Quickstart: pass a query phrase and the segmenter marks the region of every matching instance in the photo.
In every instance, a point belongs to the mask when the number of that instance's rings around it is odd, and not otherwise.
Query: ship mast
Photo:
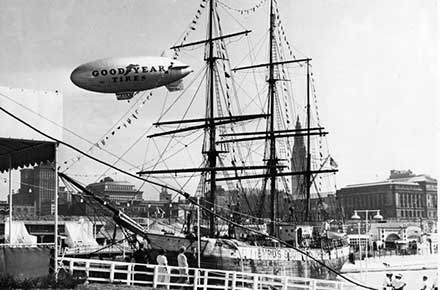
[[[214,119],[214,101],[215,97],[214,92],[214,72],[215,62],[214,53],[213,30],[215,0],[210,0],[209,5],[209,11],[208,44],[208,56],[206,60],[208,65],[208,114],[206,119],[209,138],[209,149],[206,154],[207,154],[208,162],[207,167],[212,168],[210,171],[210,189],[208,197],[207,195],[207,200],[212,211],[214,211],[216,184],[216,161],[217,157],[216,144],[216,127]],[[212,237],[215,235],[215,217],[211,214],[209,217],[209,236]]]
[[[150,138],[179,133],[195,130],[204,129],[207,140],[208,148],[202,152],[206,157],[206,163],[204,168],[183,168],[162,170],[144,171],[138,172],[139,175],[150,174],[171,173],[198,172],[209,173],[210,179],[206,181],[210,183],[209,192],[205,192],[205,199],[211,212],[209,214],[209,236],[214,237],[216,232],[215,223],[215,198],[217,179],[216,175],[217,171],[250,170],[261,167],[244,166],[234,167],[217,167],[217,158],[220,152],[216,148],[216,127],[237,122],[267,117],[263,114],[243,115],[238,116],[218,117],[215,116],[216,87],[216,62],[218,58],[215,54],[215,42],[223,39],[237,36],[249,33],[251,30],[248,30],[226,35],[215,36],[215,18],[216,0],[209,0],[208,9],[208,24],[207,39],[190,43],[188,43],[172,47],[172,49],[179,49],[183,47],[206,44],[206,56],[205,60],[207,65],[206,113],[204,118],[190,119],[176,121],[156,122],[155,126],[175,124],[193,123],[196,124],[183,128],[154,134],[147,136]],[[197,124],[202,122],[204,124]]]
[[[265,178],[262,195],[266,193],[266,180],[270,182],[270,217],[271,221],[269,231],[271,235],[277,236],[278,232],[276,227],[278,194],[276,187],[277,178],[283,176],[305,175],[307,182],[307,198],[310,199],[310,189],[313,178],[317,173],[334,172],[336,170],[312,170],[311,166],[310,145],[310,136],[315,135],[322,136],[328,134],[320,128],[311,128],[310,121],[309,62],[310,58],[276,61],[276,49],[275,30],[276,20],[274,0],[270,0],[269,59],[268,63],[247,66],[231,69],[235,71],[263,67],[268,67],[269,71],[268,80],[268,101],[266,114],[257,114],[220,117],[215,117],[216,101],[216,66],[218,57],[215,51],[215,45],[217,41],[249,33],[250,30],[224,35],[215,36],[216,0],[209,0],[208,29],[206,39],[171,47],[177,49],[190,46],[205,44],[205,59],[207,67],[207,73],[206,108],[205,117],[201,118],[161,122],[155,123],[155,126],[177,124],[188,124],[188,126],[165,132],[156,133],[148,136],[150,138],[196,130],[205,129],[206,146],[203,151],[206,157],[205,167],[199,168],[183,168],[160,170],[146,170],[138,172],[139,175],[152,174],[195,172],[209,173],[209,187],[209,192],[205,192],[205,199],[210,210],[209,217],[209,236],[214,237],[216,232],[215,225],[215,195],[218,182],[232,180]],[[282,80],[277,77],[275,69],[280,65],[307,62],[307,129],[291,129],[283,130],[275,128],[276,116],[276,82]],[[266,144],[265,164],[258,166],[248,166],[218,167],[217,158],[221,152],[217,150],[216,144],[226,143],[245,142],[252,140],[264,140]],[[276,143],[278,138],[286,138],[307,135],[307,167],[304,171],[292,172],[281,171],[287,166],[280,165],[277,155]],[[216,127],[239,122],[251,120],[260,118],[267,118],[265,131],[247,132],[241,132],[219,135],[224,139],[217,141],[216,136],[217,132]],[[256,169],[264,169],[263,174],[250,174],[222,177],[217,177],[217,171],[255,170]],[[308,203],[307,212],[308,217],[310,204]]]
[[[274,33],[274,25],[275,17],[273,9],[273,0],[270,0],[270,13],[269,46],[269,62],[268,93],[269,97],[268,108],[268,126],[269,154],[269,158],[267,162],[270,180],[270,212],[271,220],[269,232],[273,237],[276,233],[276,223],[275,223],[277,215],[277,195],[276,186],[277,170],[276,168],[277,164],[275,131],[274,125],[275,119],[275,85],[276,81],[274,75],[274,61],[273,57]]]
[[[311,179],[311,162],[310,139],[310,112],[310,82],[309,61],[307,61],[306,64],[307,78],[306,83],[307,81],[307,97],[306,95],[307,101],[306,109],[307,121],[307,133],[306,137],[307,142],[307,146],[306,150],[307,154],[306,163],[307,161],[306,168],[305,180],[306,184],[306,202],[305,221],[309,221],[310,211],[310,207],[311,203],[310,201]]]

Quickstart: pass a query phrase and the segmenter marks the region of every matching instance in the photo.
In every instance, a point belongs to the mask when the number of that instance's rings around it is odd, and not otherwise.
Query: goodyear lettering
[[[126,76],[124,77],[112,77],[113,82],[136,81],[142,81],[146,80],[145,73],[169,73],[163,65],[157,66],[150,66],[152,67],[144,66],[130,65],[125,68],[116,68],[97,70],[92,71],[92,77],[107,76],[109,75],[114,76],[118,75],[121,76]],[[127,76],[130,72],[131,76]]]

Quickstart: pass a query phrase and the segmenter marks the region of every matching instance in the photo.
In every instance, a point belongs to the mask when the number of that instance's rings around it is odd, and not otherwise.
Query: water
[[[407,283],[406,290],[416,290],[422,288],[422,276],[426,275],[431,283],[438,277],[438,269],[433,269],[429,270],[411,270],[405,271],[401,270],[397,271],[390,271],[394,274],[401,273],[403,277],[403,281]],[[358,281],[368,286],[371,286],[378,289],[382,289],[382,284],[385,277],[386,271],[377,271],[379,272],[357,273],[346,273],[345,275]]]

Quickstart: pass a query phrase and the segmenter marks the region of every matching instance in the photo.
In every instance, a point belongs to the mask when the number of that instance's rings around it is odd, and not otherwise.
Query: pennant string
[[[241,14],[241,15],[246,14],[246,15],[250,15],[254,13],[266,2],[268,1],[266,0],[260,0],[257,4],[249,8],[245,9],[241,9],[235,8],[221,1],[216,2],[218,3],[225,8]]]

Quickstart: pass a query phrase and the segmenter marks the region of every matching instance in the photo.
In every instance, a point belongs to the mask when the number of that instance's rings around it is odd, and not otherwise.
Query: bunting
[[[320,127],[321,127],[321,123],[320,118],[318,104],[318,100],[316,92],[315,81],[314,76],[312,70],[310,73],[310,83],[313,100],[314,107],[316,116],[317,126]],[[318,138],[318,143],[319,149],[320,151],[321,152],[323,148],[323,138]],[[321,160],[321,167],[326,162],[326,158],[325,160],[320,152],[320,154]],[[310,69],[313,67],[311,66],[313,65],[309,64]]]
[[[239,13],[242,15],[250,15],[256,12],[258,8],[262,7],[265,2],[267,2],[267,0],[260,0],[259,2],[252,7],[250,8],[245,9],[241,9],[235,8],[221,1],[218,1],[219,4],[225,8]]]
[[[275,3],[274,8],[275,6],[276,16],[276,28],[278,29],[280,39],[282,35],[282,37],[287,47],[289,53],[292,59],[296,60],[297,59],[294,53],[291,45],[287,38],[284,27],[279,16],[280,14],[277,1],[275,0],[274,3]],[[299,67],[303,67],[303,63],[299,63]]]
[[[186,31],[184,32],[182,40],[179,45],[183,45],[186,41],[192,31],[195,31],[202,12],[206,6],[206,4],[207,0],[202,0],[197,11],[196,12]],[[177,59],[180,54],[180,50],[179,48],[175,48],[174,51],[173,59]]]
[[[128,128],[133,122],[133,121],[138,119],[139,111],[145,104],[149,100],[152,95],[152,92],[149,92],[136,108],[130,112],[125,115],[130,117],[124,119],[121,123],[114,125],[111,129],[107,131],[107,133],[96,142],[87,152],[91,152],[95,148],[102,149],[109,144],[109,140],[115,136],[120,130],[124,128]],[[66,168],[65,170],[69,169],[73,164],[81,160],[82,156],[81,154],[70,159],[64,161],[63,164]]]
[[[85,174],[73,173],[69,173],[69,176],[76,177],[88,178],[92,178],[101,177],[102,175],[102,173],[98,174]],[[115,172],[111,173],[105,173],[105,176],[114,176],[118,174],[118,172]]]

